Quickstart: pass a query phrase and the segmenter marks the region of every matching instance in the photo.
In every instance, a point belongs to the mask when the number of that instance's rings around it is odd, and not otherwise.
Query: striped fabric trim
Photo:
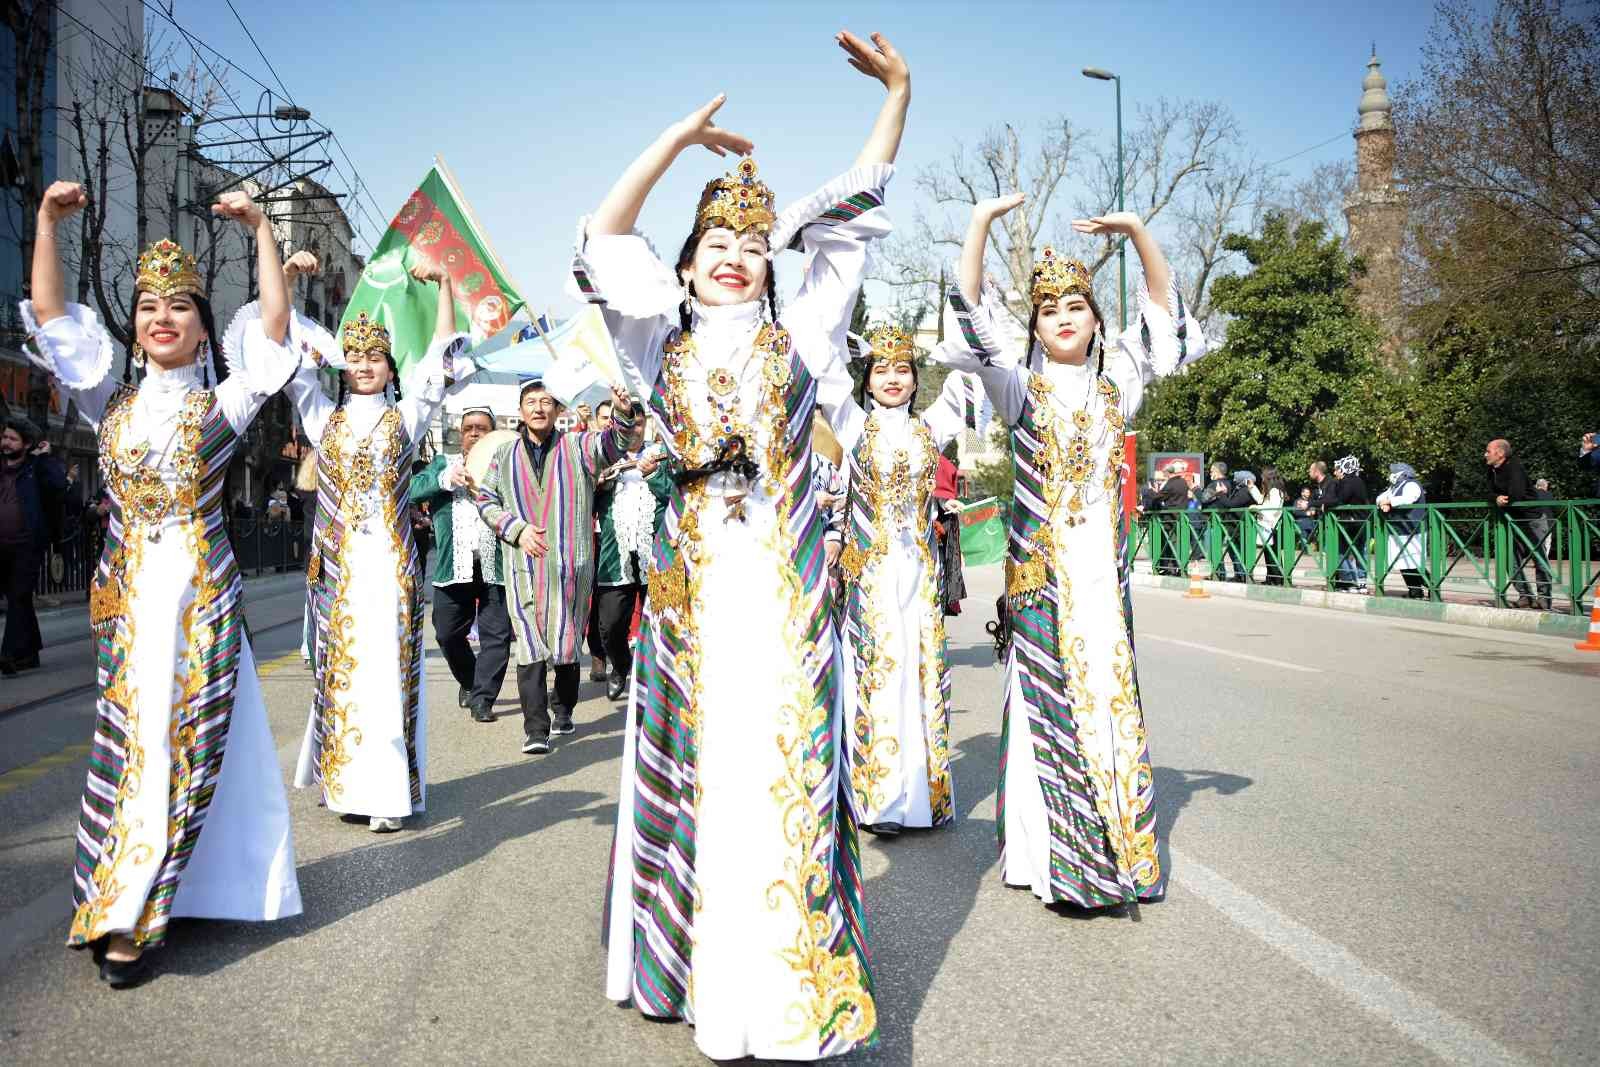
[[[992,364],[996,354],[994,348],[987,341],[975,318],[975,312],[958,290],[952,288],[948,298],[964,340],[975,357],[985,366]]]
[[[174,446],[200,458],[195,493],[195,568],[190,584],[172,584],[173,597],[195,591],[181,616],[187,644],[173,668],[180,695],[171,710],[167,848],[153,879],[133,935],[140,944],[151,948],[164,942],[173,899],[199,839],[220,776],[230,726],[241,647],[241,580],[224,526],[221,505],[225,475],[238,438],[210,391],[195,391],[189,395]],[[134,712],[127,704],[126,663],[141,652],[136,623],[125,614],[96,628],[97,720],[77,833],[74,872],[75,919],[67,943],[81,945],[104,934],[92,922],[98,896],[112,887],[120,842],[113,829],[121,824],[117,799],[129,745],[127,726]],[[125,532],[120,501],[113,497],[107,541],[97,573],[99,583],[120,582],[133,589],[141,584],[140,572],[116,573],[113,562],[121,557]],[[122,421],[108,418],[101,422],[101,454],[109,455],[116,442],[105,439]],[[125,390],[114,399],[113,406],[130,403],[136,394]],[[191,419],[195,426],[192,439],[181,426]],[[146,766],[144,774],[152,777],[160,768]]]
[[[819,215],[815,223],[836,224],[851,221],[863,214],[883,205],[884,201],[881,195],[873,190],[866,190],[853,195],[839,202]]]

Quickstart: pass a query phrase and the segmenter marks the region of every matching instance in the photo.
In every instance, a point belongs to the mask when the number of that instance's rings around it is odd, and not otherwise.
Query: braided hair
[[[697,227],[688,235],[678,255],[675,270],[679,276],[691,265],[700,242],[706,233],[705,229]],[[773,323],[778,323],[778,306],[776,298],[775,266],[769,261],[764,294]],[[679,321],[681,333],[690,333],[692,324],[692,310],[688,299],[679,304]],[[686,283],[687,298],[695,298],[693,282]]]

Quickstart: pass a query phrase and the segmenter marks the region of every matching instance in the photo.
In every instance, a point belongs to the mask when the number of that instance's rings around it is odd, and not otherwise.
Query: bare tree
[[[1069,248],[1083,240],[1071,231],[1063,200],[1069,189],[1077,195],[1072,207],[1078,215],[1099,215],[1115,209],[1117,201],[1116,145],[1091,142],[1063,116],[1043,125],[1037,139],[1026,139],[1010,122],[991,129],[972,149],[958,143],[947,159],[924,170],[915,183],[933,208],[919,213],[907,236],[889,241],[875,277],[901,290],[903,301],[933,307],[943,265],[956,257],[964,234],[968,209],[978,201],[1016,191],[1027,193],[1025,206],[1004,216],[989,242],[990,269],[1008,291],[1009,307],[1021,322],[1027,321],[1026,293],[1036,254],[1046,242]],[[1237,123],[1223,105],[1207,102],[1174,103],[1164,99],[1137,110],[1135,127],[1124,137],[1125,203],[1148,223],[1184,200],[1200,175],[1230,167],[1238,139]],[[1084,258],[1093,274],[1116,253],[1115,241],[1102,237]],[[1087,168],[1087,181],[1070,182],[1073,173]],[[1187,218],[1173,211],[1175,225],[1182,228]]]
[[[1413,222],[1424,244],[1448,244],[1448,255],[1424,252],[1436,264],[1449,259],[1449,278],[1435,276],[1414,290],[1428,299],[1467,304],[1526,284],[1538,288],[1545,302],[1564,289],[1566,309],[1541,302],[1539,314],[1560,318],[1581,312],[1592,320],[1600,300],[1600,117],[1594,105],[1600,80],[1600,23],[1589,4],[1569,13],[1562,0],[1501,0],[1486,19],[1466,0],[1442,0],[1416,78],[1397,87],[1394,111],[1399,168],[1408,189]]]
[[[1344,210],[1345,201],[1355,187],[1354,164],[1346,158],[1319,163],[1305,177],[1291,184],[1276,198],[1276,205],[1297,220],[1320,222],[1329,234],[1345,238],[1349,232]]]

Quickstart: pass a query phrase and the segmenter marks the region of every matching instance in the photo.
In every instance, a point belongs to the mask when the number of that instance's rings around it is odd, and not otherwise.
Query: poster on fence
[[[1181,473],[1189,482],[1192,488],[1197,488],[1204,482],[1204,456],[1200,453],[1170,452],[1157,452],[1150,455],[1149,468],[1149,476],[1164,482],[1167,476],[1163,472],[1172,464],[1177,463]]]

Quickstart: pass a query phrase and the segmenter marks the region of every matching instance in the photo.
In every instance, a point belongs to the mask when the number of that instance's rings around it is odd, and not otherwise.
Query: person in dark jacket
[[[1334,589],[1338,590],[1368,592],[1368,576],[1362,557],[1367,541],[1367,527],[1370,516],[1365,509],[1372,502],[1361,473],[1360,461],[1353,454],[1335,461],[1333,479],[1322,484],[1323,494],[1318,511],[1333,512],[1346,507],[1353,510],[1336,516],[1339,532],[1338,543],[1323,546],[1339,555],[1340,560],[1335,575]]]
[[[1521,502],[1536,498],[1521,462],[1512,452],[1511,444],[1503,438],[1489,441],[1485,451],[1489,485],[1488,500],[1496,523],[1509,523],[1511,527],[1512,557],[1511,581],[1519,596],[1517,607],[1551,609],[1552,578],[1549,566],[1539,546],[1542,537],[1538,536],[1535,525],[1543,509],[1511,507]],[[1536,602],[1526,580],[1524,568],[1531,556],[1534,562],[1537,577],[1538,597]]]
[[[1580,463],[1591,469],[1596,474],[1596,481],[1593,487],[1592,495],[1600,498],[1600,435],[1594,432],[1585,433],[1581,440],[1579,456]]]
[[[1246,540],[1254,541],[1256,520],[1249,510],[1257,501],[1252,489],[1256,483],[1256,477],[1252,471],[1241,470],[1233,473],[1230,487],[1224,506],[1237,513],[1228,516],[1228,531],[1230,538],[1227,543],[1227,556],[1232,562],[1235,576],[1232,580],[1238,582],[1246,581],[1247,571],[1240,562],[1240,551]]]
[[[1155,563],[1155,571],[1177,577],[1182,575],[1182,562],[1179,555],[1180,524],[1188,521],[1187,512],[1191,487],[1181,462],[1173,461],[1164,469],[1165,479],[1157,493],[1153,509],[1162,513],[1155,520],[1161,524],[1163,551]]]
[[[49,453],[48,443],[40,441],[38,429],[25,417],[11,416],[0,431],[0,562],[0,577],[8,605],[4,636],[0,643],[0,673],[10,677],[21,670],[39,668],[42,640],[33,601],[37,576],[48,545],[52,525],[59,525],[59,511],[67,480],[63,468]]]
[[[1234,486],[1228,475],[1228,465],[1218,460],[1210,466],[1210,479],[1200,493],[1198,498],[1201,510],[1212,511],[1228,508]],[[1224,551],[1216,573],[1212,575],[1212,580],[1244,581],[1244,575],[1237,553],[1225,531],[1223,539]],[[1211,524],[1225,524],[1235,517],[1212,514],[1204,516],[1205,529],[1210,529]]]

